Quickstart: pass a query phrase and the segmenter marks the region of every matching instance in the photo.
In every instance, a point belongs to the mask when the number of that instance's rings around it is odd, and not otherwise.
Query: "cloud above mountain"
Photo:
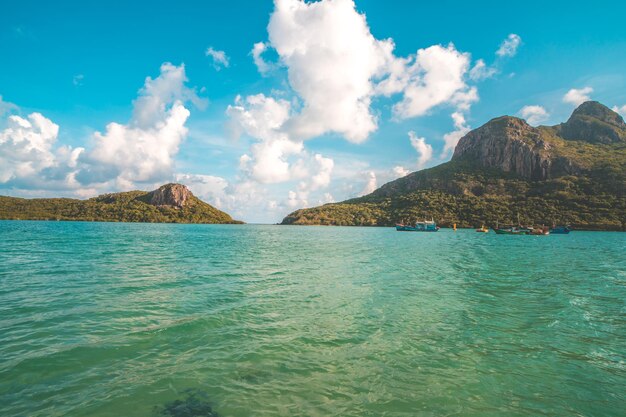
[[[187,133],[186,122],[190,114],[184,103],[193,101],[202,107],[203,102],[194,91],[186,86],[187,79],[183,65],[177,66],[165,62],[161,67],[159,76],[155,78],[147,77],[145,83],[133,105],[132,116],[127,123],[110,122],[104,132],[95,132],[91,138],[92,147],[78,147],[56,146],[60,127],[40,113],[31,113],[25,118],[15,115],[9,116],[7,128],[0,133],[0,144],[2,164],[0,182],[7,186],[29,189],[36,187],[75,190],[84,187],[100,190],[125,190],[136,188],[138,184],[156,184],[171,180],[175,172],[175,157]]]
[[[568,91],[563,97],[563,102],[576,106],[581,104],[586,101],[590,101],[590,94],[594,91],[592,87],[588,86],[580,89],[573,88]]]
[[[527,105],[522,108],[519,112],[520,116],[524,119],[531,125],[535,126],[545,121],[549,118],[549,114],[547,110],[543,107],[538,105]]]

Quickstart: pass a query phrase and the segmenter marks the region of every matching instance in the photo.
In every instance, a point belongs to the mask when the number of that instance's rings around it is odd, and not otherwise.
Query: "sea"
[[[570,235],[512,236],[444,229],[436,233],[397,232],[392,228],[255,225],[207,225],[20,221],[0,221],[0,417],[110,416],[114,417],[201,416],[626,416],[626,233],[573,231]]]

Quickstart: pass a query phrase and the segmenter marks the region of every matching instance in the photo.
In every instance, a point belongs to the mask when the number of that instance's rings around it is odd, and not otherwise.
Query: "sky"
[[[275,223],[294,210],[365,195],[390,180],[448,161],[460,137],[501,114],[522,117],[532,125],[564,122],[576,106],[587,100],[597,100],[626,116],[626,31],[623,24],[626,2],[606,2],[593,6],[577,1],[527,2],[511,8],[500,2],[333,0],[306,2],[297,0],[208,2],[202,1],[162,1],[52,2],[24,0],[3,5],[0,22],[0,196],[88,198],[106,192],[153,189],[167,182],[183,182],[197,196],[247,223]]]

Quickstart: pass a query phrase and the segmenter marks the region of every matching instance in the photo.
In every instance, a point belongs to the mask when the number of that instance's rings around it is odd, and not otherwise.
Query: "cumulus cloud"
[[[215,49],[212,47],[208,47],[205,53],[207,57],[208,56],[212,58],[214,68],[218,71],[222,68],[229,68],[229,58],[224,51]]]
[[[290,120],[287,128],[293,137],[304,139],[330,132],[342,134],[348,140],[357,143],[364,141],[377,127],[377,120],[370,108],[371,101],[374,90],[372,79],[384,74],[387,64],[392,58],[393,42],[389,40],[377,40],[371,34],[364,15],[357,13],[353,1],[324,1],[308,3],[297,0],[277,0],[268,26],[269,42],[278,54],[281,63],[286,66],[290,85],[303,101],[301,111]]]
[[[187,133],[185,123],[190,113],[183,103],[191,100],[202,106],[202,100],[198,98],[194,91],[185,86],[187,80],[184,67],[166,63],[161,66],[160,76],[153,79],[148,77],[133,104],[132,118],[125,124],[109,123],[104,132],[95,132],[92,137],[92,145],[88,150],[57,145],[59,126],[39,113],[32,113],[25,118],[15,115],[9,116],[6,129],[0,133],[0,180],[5,186],[23,190],[44,189],[64,190],[82,196],[104,191],[135,188],[139,184],[152,186],[174,179],[174,158]]]
[[[509,34],[507,38],[502,42],[499,48],[495,53],[500,57],[511,57],[515,56],[520,45],[522,41],[520,36],[516,34]]]
[[[59,127],[54,123],[39,113],[32,113],[26,118],[13,115],[8,118],[8,125],[5,130],[0,133],[0,170],[0,182],[6,182],[13,178],[29,176],[37,173],[54,163],[54,155],[51,150],[53,145],[57,138]]]
[[[433,151],[432,146],[426,142],[425,138],[417,136],[413,130],[408,133],[410,140],[411,144],[418,154],[417,167],[419,169],[423,168],[425,164],[431,160]]]
[[[106,126],[105,132],[95,132],[93,139],[95,144],[91,150],[81,155],[81,166],[76,176],[77,180],[85,184],[114,182],[117,189],[129,189],[135,187],[135,183],[155,183],[170,180],[174,173],[174,157],[178,152],[179,146],[187,134],[186,122],[191,112],[182,104],[188,100],[200,102],[194,91],[185,86],[187,80],[184,67],[166,63],[161,66],[161,74],[155,79],[147,77],[138,97],[134,102],[133,114],[128,124],[111,123]]]
[[[615,106],[611,109],[614,111],[618,113],[623,117],[626,117],[626,105],[624,105],[620,107],[619,106]]]
[[[229,106],[226,112],[231,122],[230,126],[236,135],[244,133],[258,141],[250,146],[249,152],[240,157],[240,169],[248,179],[264,184],[280,183],[295,180],[300,180],[300,191],[311,191],[326,187],[330,182],[334,161],[319,154],[310,155],[304,148],[303,142],[299,140],[293,140],[283,129],[284,124],[290,119],[290,103],[286,100],[269,97],[259,94],[244,98],[238,97],[234,105]]]
[[[588,86],[581,89],[576,89],[574,88],[569,90],[563,97],[563,102],[577,106],[581,104],[586,101],[590,101],[590,95],[593,91],[593,88]]]
[[[451,114],[455,130],[444,135],[444,146],[441,157],[444,157],[450,153],[454,150],[459,140],[471,130],[470,126],[466,124],[465,116],[460,112],[455,112]]]
[[[395,92],[400,88],[404,95],[403,100],[393,106],[394,114],[400,118],[406,118],[424,115],[434,107],[447,102],[467,109],[471,103],[477,101],[478,97],[476,89],[468,86],[465,81],[465,75],[468,71],[470,60],[469,54],[460,52],[450,43],[447,47],[436,45],[423,49],[418,50],[414,61],[410,65],[406,60],[404,67],[400,65],[390,76],[388,80],[381,83],[382,91],[387,94]]]
[[[535,126],[542,122],[547,121],[549,114],[544,107],[537,105],[527,105],[522,108],[519,112],[520,116],[526,120],[530,124]]]
[[[41,114],[36,112],[30,114],[25,118],[15,115],[9,116],[6,128],[0,132],[0,182],[6,186],[21,188],[35,188],[44,186],[56,189],[70,186],[75,182],[71,171],[76,165],[83,148],[59,147],[55,149],[59,130],[59,126]]]
[[[258,141],[250,147],[250,152],[240,156],[240,169],[251,179],[266,184],[284,182],[292,179],[291,168],[288,158],[292,155],[297,155],[303,151],[303,145],[301,141],[292,141],[281,129],[283,125],[290,117],[290,104],[287,100],[277,99],[260,94],[251,96],[245,98],[237,97],[235,105],[229,105],[226,112],[231,121],[230,126],[237,136],[244,133]]]
[[[266,140],[278,137],[285,137],[285,133],[280,131],[284,123],[289,119],[291,110],[291,105],[289,101],[266,96],[263,94],[258,94],[245,97],[237,96],[234,104],[227,107],[226,113],[230,119],[229,127],[233,135],[237,138],[244,133],[258,140]]]

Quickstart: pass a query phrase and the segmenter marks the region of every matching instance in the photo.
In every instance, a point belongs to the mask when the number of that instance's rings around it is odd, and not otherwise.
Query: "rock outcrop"
[[[149,203],[155,206],[167,206],[177,208],[183,208],[191,198],[193,195],[189,189],[184,185],[171,183],[162,186],[155,190],[149,193]]]
[[[524,120],[508,116],[504,116],[492,120],[461,138],[454,152],[452,160],[470,160],[486,168],[498,168],[505,172],[513,172],[526,179],[533,180],[542,180],[550,177],[551,163],[550,144],[544,141],[539,130],[527,124]]]
[[[589,101],[582,104],[573,112],[568,121],[560,125],[560,136],[569,140],[581,140],[593,143],[611,144],[626,140],[626,125],[622,117],[617,113],[598,102],[594,101]]]

